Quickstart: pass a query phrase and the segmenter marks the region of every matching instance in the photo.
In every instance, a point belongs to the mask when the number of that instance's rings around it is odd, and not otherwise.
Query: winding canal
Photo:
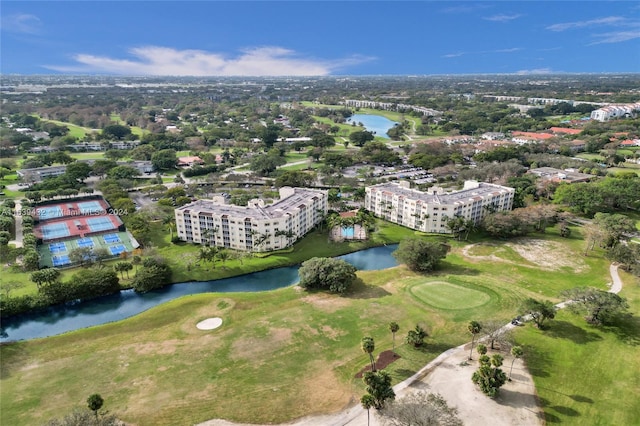
[[[129,290],[83,302],[52,307],[44,311],[2,320],[2,334],[0,338],[2,342],[47,337],[71,331],[116,321],[133,316],[151,308],[183,296],[204,293],[252,292],[267,291],[290,286],[298,282],[298,265],[267,270],[230,278],[201,282],[189,282],[174,284],[161,289],[142,294]],[[391,254],[398,245],[389,245],[360,251],[338,257],[356,266],[358,270],[378,270],[396,266],[397,262]]]

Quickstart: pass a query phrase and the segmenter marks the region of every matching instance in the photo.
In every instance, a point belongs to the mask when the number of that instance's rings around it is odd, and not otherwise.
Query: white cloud
[[[537,68],[539,69],[521,70],[516,72],[517,75],[527,75],[546,74],[553,74],[554,72],[552,69],[548,68]]]
[[[500,22],[502,23],[511,21],[517,19],[523,15],[519,14],[508,15],[504,14],[497,14],[499,15],[495,15],[488,17],[484,17],[483,19],[490,21],[496,22]]]
[[[442,57],[447,58],[451,58],[458,57],[462,56],[466,54],[465,52],[460,52],[456,53],[452,53],[443,55]]]
[[[45,66],[50,69],[63,72],[92,73],[107,73],[127,75],[201,76],[279,76],[288,75],[309,76],[326,75],[335,70],[373,60],[374,58],[355,55],[344,59],[336,60],[319,60],[301,57],[291,50],[279,47],[261,47],[244,50],[239,55],[232,57],[217,53],[200,50],[179,50],[167,47],[155,46],[147,46],[129,49],[132,59],[123,59],[87,54],[77,54],[72,58],[79,64],[71,66]]]
[[[625,18],[617,16],[610,16],[591,20],[571,22],[554,24],[546,27],[546,29],[557,32],[566,30],[570,29],[590,27],[597,26],[618,24],[626,20]]]
[[[15,33],[28,34],[37,34],[41,32],[42,22],[36,15],[21,13],[23,14],[15,14],[2,17],[0,21],[0,28],[4,31]]]
[[[499,53],[509,53],[518,52],[524,49],[517,47],[515,48],[510,48],[490,50],[471,52],[458,52],[442,55],[443,58],[453,58],[462,56],[467,55],[477,55]]]
[[[622,42],[635,39],[640,37],[640,30],[632,30],[630,31],[619,31],[607,33],[592,35],[595,37],[601,39],[590,44],[592,45],[594,44],[615,43]]]

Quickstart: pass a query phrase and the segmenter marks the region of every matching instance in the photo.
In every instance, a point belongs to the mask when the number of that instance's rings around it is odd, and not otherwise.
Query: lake
[[[2,320],[2,333],[0,337],[1,342],[47,337],[75,330],[121,320],[138,314],[151,308],[183,296],[204,293],[255,292],[272,290],[290,286],[298,282],[298,273],[299,265],[277,268],[219,280],[199,282],[198,281],[173,284],[158,290],[141,294],[128,289],[119,293],[73,304],[55,306],[41,312],[18,316]],[[392,253],[397,248],[397,244],[363,250],[338,257],[352,264],[359,270],[376,270],[389,268],[398,265]]]
[[[387,131],[395,126],[397,122],[390,120],[383,116],[366,114],[354,114],[346,120],[349,125],[353,122],[363,124],[367,131],[373,132],[375,136],[379,136],[388,139]]]

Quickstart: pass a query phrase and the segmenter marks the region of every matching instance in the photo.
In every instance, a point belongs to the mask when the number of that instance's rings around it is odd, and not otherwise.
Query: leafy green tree
[[[530,315],[536,325],[540,329],[542,329],[545,320],[555,318],[556,309],[552,302],[548,301],[549,300],[539,301],[533,298],[529,298],[524,301],[522,308],[522,311],[527,314]]]
[[[92,167],[88,163],[79,161],[75,161],[67,165],[65,172],[66,175],[73,179],[81,182],[88,178],[92,171]]]
[[[48,268],[37,271],[35,271],[31,274],[30,278],[32,282],[36,283],[39,290],[45,285],[52,285],[59,280],[61,274],[59,270],[52,268]]]
[[[475,321],[470,321],[467,327],[468,331],[472,334],[472,341],[470,350],[469,359],[470,361],[472,358],[472,353],[475,341],[476,336],[479,334],[482,329],[482,325],[479,322]]]
[[[511,381],[511,379],[512,371],[515,360],[520,358],[524,355],[524,351],[522,347],[520,346],[513,346],[511,349],[511,355],[513,356],[512,363],[510,367],[510,371],[509,373],[508,380]]]
[[[332,292],[345,293],[356,279],[356,267],[341,259],[329,258],[320,258],[316,257],[303,262],[299,270],[300,281],[299,285],[306,289],[325,289]]]
[[[488,214],[483,218],[482,227],[486,232],[492,236],[503,239],[517,237],[526,235],[528,232],[528,227],[526,223],[522,221],[519,216],[510,212],[502,211]]]
[[[629,306],[624,298],[614,293],[604,291],[590,287],[578,287],[561,292],[562,296],[572,301],[567,307],[572,312],[586,315],[586,319],[588,323],[597,325],[606,324],[612,321],[617,315],[626,311]]]
[[[636,232],[635,221],[622,214],[617,214],[599,213],[601,212],[595,214],[593,222],[601,228],[606,236],[603,245],[608,248],[615,246],[625,235],[631,235]]]
[[[251,171],[255,172],[260,176],[267,176],[277,169],[277,167],[286,164],[286,160],[280,153],[277,149],[272,149],[265,154],[267,155],[257,155],[252,158],[250,163],[250,167]]]
[[[408,395],[387,405],[382,411],[384,418],[384,424],[390,426],[463,426],[463,422],[459,419],[457,409],[448,406],[444,398],[438,394],[428,393],[423,391],[419,391]]]
[[[163,259],[145,258],[143,261],[142,267],[138,269],[133,279],[132,284],[135,291],[143,293],[155,289],[160,288],[170,283],[172,272],[170,268]]]
[[[310,187],[313,183],[315,179],[315,174],[296,170],[281,170],[278,174],[275,181],[275,186],[280,187],[286,186],[297,187]]]
[[[374,141],[374,136],[372,132],[366,131],[355,131],[350,134],[349,137],[350,142],[356,146],[361,147],[369,141]]]
[[[164,149],[153,153],[151,160],[153,167],[157,170],[169,170],[175,168],[177,161],[176,151],[173,149]]]
[[[419,237],[413,237],[402,240],[399,245],[397,250],[393,252],[393,256],[401,262],[406,264],[410,270],[420,272],[428,272],[434,270],[440,260],[445,258],[448,251],[448,247],[440,243],[429,241]]]
[[[27,271],[32,271],[38,268],[40,259],[38,252],[34,249],[26,250],[23,256],[23,268]]]
[[[125,165],[120,165],[113,168],[107,171],[108,177],[112,179],[132,179],[140,175],[140,171],[134,167]]]
[[[375,363],[373,352],[375,349],[375,343],[373,338],[368,336],[362,338],[361,343],[361,348],[363,352],[367,353],[370,359],[371,369],[371,371],[376,372]]]
[[[94,412],[96,419],[98,416],[98,412],[102,407],[104,403],[104,402],[103,398],[98,394],[93,394],[89,396],[87,400],[87,404],[89,409]]]
[[[501,367],[503,362],[503,356],[496,354],[490,358],[485,355],[480,358],[481,365],[477,371],[472,374],[472,382],[480,386],[481,391],[491,398],[495,398],[498,394],[500,387],[506,383],[507,379],[506,374],[498,367]]]
[[[366,391],[373,399],[373,407],[379,410],[384,408],[386,402],[395,399],[395,393],[391,385],[391,375],[384,370],[380,370],[376,372],[365,372],[363,376],[364,383],[366,384]]]
[[[399,329],[400,328],[397,322],[391,321],[388,326],[389,330],[392,334],[392,350],[395,354],[395,336]]]
[[[127,137],[132,133],[130,127],[118,124],[112,124],[104,127],[101,134],[103,139],[107,139],[111,138],[119,140],[125,139]]]

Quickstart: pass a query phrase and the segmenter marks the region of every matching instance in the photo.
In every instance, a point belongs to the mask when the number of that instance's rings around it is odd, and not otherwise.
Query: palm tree
[[[362,350],[369,355],[372,370],[370,371],[374,372],[376,371],[375,367],[375,363],[373,353],[375,346],[374,339],[371,337],[366,336],[362,338],[361,345]]]
[[[227,250],[223,249],[219,251],[218,250],[217,257],[222,263],[223,268],[224,268],[224,264],[226,260],[227,260],[231,257],[231,253]]]
[[[395,322],[393,321],[389,323],[389,330],[390,330],[392,334],[393,344],[393,351],[395,354],[395,335],[399,330],[399,325]]]
[[[288,231],[281,230],[277,230],[274,234],[275,237],[279,237],[280,239],[280,246],[282,242],[281,240],[282,240],[281,236],[282,237],[286,236],[287,232]]]
[[[173,231],[176,225],[175,218],[176,217],[172,214],[168,215],[163,218],[163,225],[166,225],[168,229],[170,232],[170,239],[173,240]]]
[[[142,260],[140,256],[136,255],[134,255],[132,259],[132,264],[135,265],[136,271],[137,274],[137,265],[141,264]]]
[[[217,244],[215,238],[219,230],[219,226],[217,225],[212,228],[208,228],[203,231],[202,230],[202,235],[205,241],[209,246],[213,246]]]
[[[510,369],[508,380],[511,381],[511,375],[513,367],[515,360],[523,356],[524,354],[523,348],[520,346],[515,346],[511,348],[511,353],[513,357],[512,363]]]
[[[296,234],[294,231],[290,230],[287,230],[284,235],[287,240],[287,246],[290,246],[293,239],[296,238]]]
[[[367,425],[369,426],[370,424],[370,408],[374,407],[375,405],[375,399],[372,395],[367,393],[361,397],[361,404],[367,411]]]
[[[257,247],[261,247],[271,236],[271,234],[267,233],[263,234],[259,234],[258,238],[254,241],[254,246]]]
[[[468,329],[469,331],[472,335],[472,341],[470,353],[469,358],[469,360],[472,360],[472,352],[475,341],[475,339],[476,335],[480,333],[482,327],[480,323],[476,321],[470,321],[468,325]]]

